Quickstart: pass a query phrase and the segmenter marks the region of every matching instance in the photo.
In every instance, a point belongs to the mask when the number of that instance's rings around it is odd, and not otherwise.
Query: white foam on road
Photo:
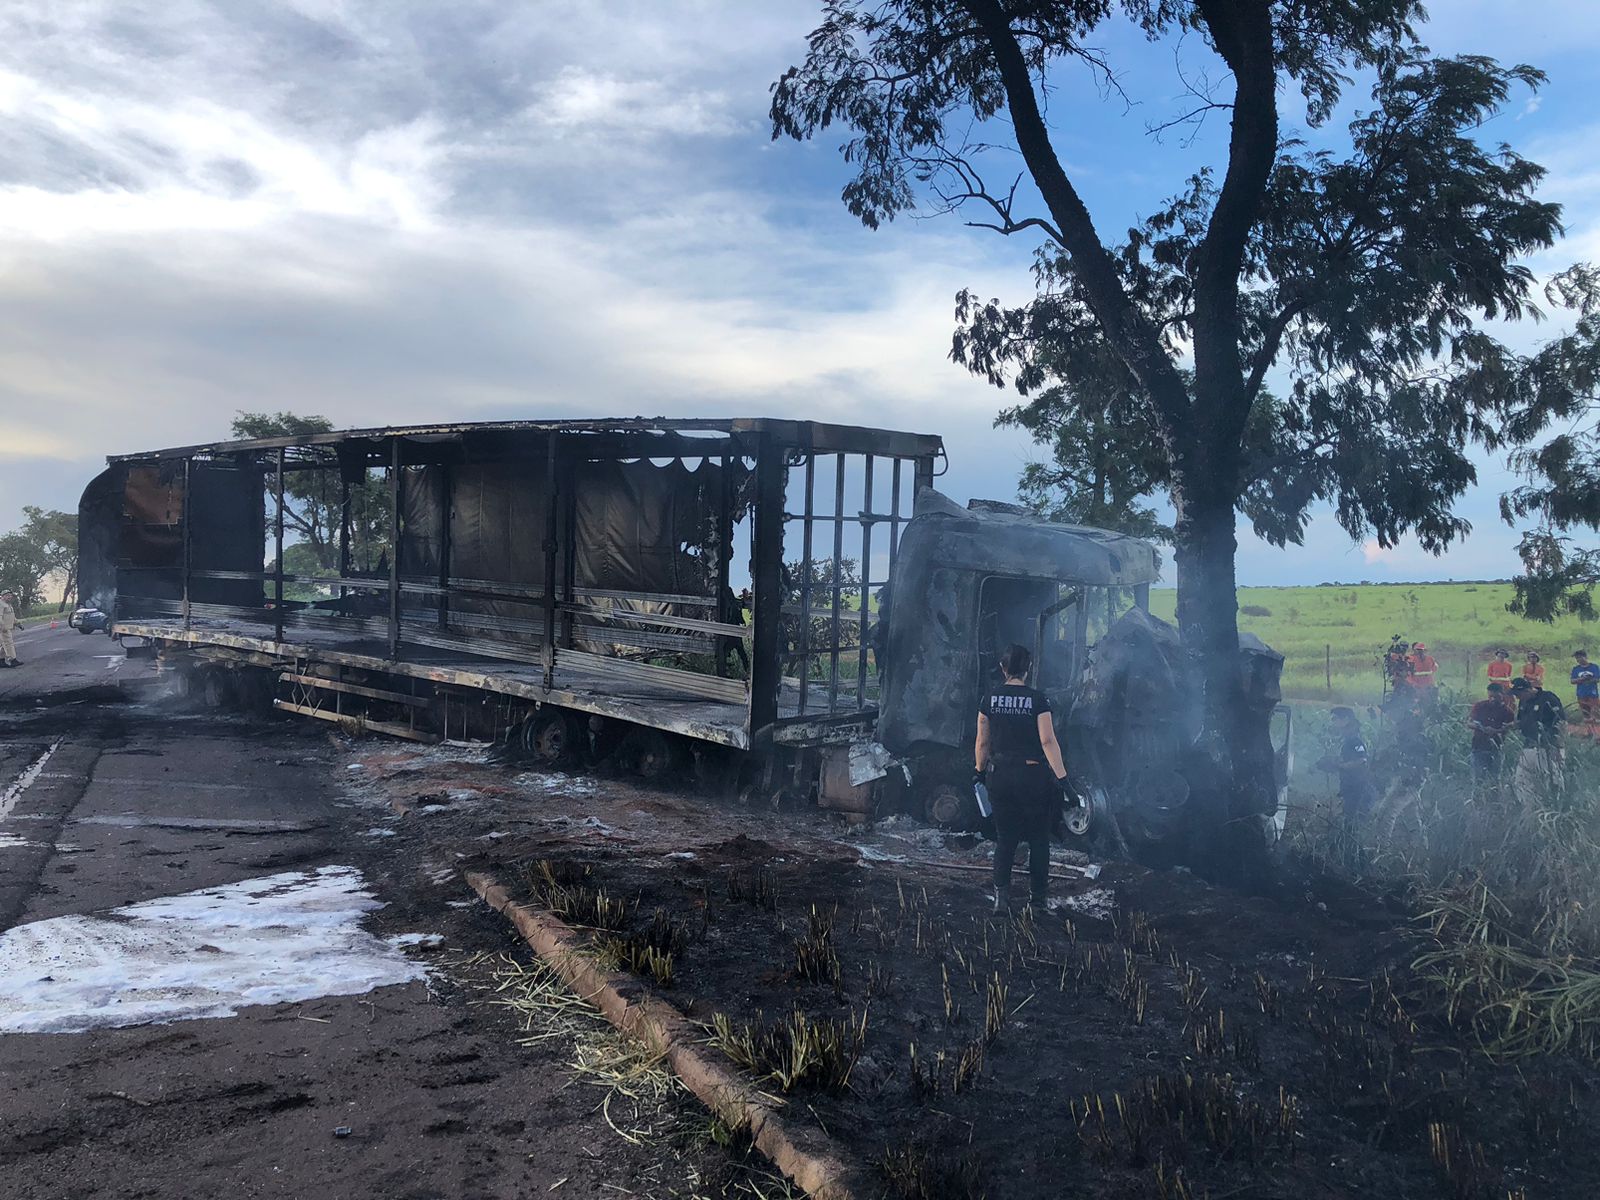
[[[18,926],[0,935],[0,1032],[65,1033],[185,1019],[231,1017],[243,1006],[303,1001],[323,996],[364,994],[378,987],[424,979],[427,970],[391,944],[361,929],[361,916],[381,906],[354,867],[330,866],[307,872],[290,872],[128,905],[102,914],[53,918]]]

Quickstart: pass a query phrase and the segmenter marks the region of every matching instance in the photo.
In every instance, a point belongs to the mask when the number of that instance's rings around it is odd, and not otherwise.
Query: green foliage
[[[1477,700],[1487,683],[1486,667],[1496,648],[1508,648],[1517,671],[1527,650],[1537,651],[1545,661],[1548,685],[1570,699],[1566,678],[1574,648],[1598,649],[1595,628],[1570,615],[1548,625],[1506,611],[1515,589],[1508,583],[1240,588],[1240,624],[1286,656],[1283,681],[1285,697],[1298,700],[1375,704],[1382,698],[1382,675],[1376,660],[1380,650],[1396,632],[1411,641],[1424,640],[1439,663],[1441,685]],[[1172,621],[1175,593],[1168,588],[1151,592],[1151,612]],[[1325,677],[1330,646],[1333,688],[1330,692]]]
[[[1017,414],[1051,450],[1068,509],[1094,508],[1123,523],[1142,519],[1131,497],[1142,485],[1172,500],[1181,628],[1199,663],[1211,752],[1245,805],[1263,803],[1272,786],[1265,717],[1242,703],[1235,588],[1236,512],[1272,545],[1301,541],[1313,505],[1328,503],[1347,532],[1391,546],[1406,532],[1437,553],[1469,529],[1451,507],[1476,478],[1467,445],[1502,437],[1502,375],[1514,358],[1480,323],[1529,315],[1532,276],[1521,261],[1560,235],[1559,208],[1536,197],[1542,168],[1480,134],[1518,88],[1540,84],[1540,72],[1478,56],[1433,57],[1412,29],[1425,13],[1413,0],[1191,0],[826,0],[803,59],[774,85],[772,133],[804,140],[844,127],[845,207],[870,228],[919,206],[970,217],[976,227],[1047,239],[1036,263],[1037,298],[1018,308],[960,293],[951,358],[1000,387],[1012,380],[1029,400]],[[1094,46],[1118,15],[1172,48],[1178,85],[1193,95],[1205,70],[1185,56],[1214,53],[1218,86],[1201,86],[1194,108],[1159,129],[1229,111],[1226,168],[1193,170],[1160,209],[1110,243],[1096,227],[1039,102],[1063,70],[1089,68],[1108,95],[1120,94],[1120,68]],[[1371,103],[1355,114],[1339,149],[1316,149],[1280,129],[1279,94],[1297,86],[1313,125],[1325,123],[1353,78],[1370,79]],[[987,183],[984,173],[998,157],[1008,178],[1019,159],[1034,189]],[[1058,430],[1098,441],[1061,455]],[[1038,503],[1050,467],[1024,481]],[[1126,429],[1150,429],[1150,438],[1127,447]]]
[[[1600,547],[1577,546],[1568,534],[1575,529],[1600,530],[1600,269],[1580,264],[1556,277],[1545,290],[1548,302],[1577,314],[1574,328],[1505,372],[1505,440],[1512,444],[1530,443],[1556,426],[1563,431],[1541,444],[1527,446],[1513,454],[1510,461],[1525,482],[1501,497],[1502,516],[1509,524],[1532,517],[1535,524],[1524,533],[1517,549],[1525,570],[1518,580],[1511,610],[1536,620],[1553,621],[1564,615],[1595,619],[1594,590],[1600,583]]]
[[[1159,488],[1166,477],[1165,457],[1157,434],[1126,383],[1092,399],[1086,393],[1100,386],[1107,372],[1075,372],[1068,363],[1051,368],[1055,379],[1074,379],[1073,387],[1057,382],[1028,403],[1004,410],[996,417],[996,426],[1025,428],[1036,443],[1050,448],[1050,461],[1027,463],[1019,480],[1019,496],[1028,507],[1052,520],[1113,530],[1152,540],[1169,541],[1173,531],[1160,523],[1154,509],[1141,501]]]
[[[774,87],[773,133],[804,139],[841,124],[854,132],[843,152],[857,174],[844,188],[845,205],[871,227],[921,204],[952,211],[984,210],[980,223],[1004,233],[1041,231],[1049,240],[1038,261],[1039,298],[1017,309],[961,294],[952,357],[999,385],[1011,377],[1030,402],[1003,415],[1067,458],[1024,478],[1033,500],[1053,481],[1067,484],[1062,505],[1140,520],[1127,497],[1171,488],[1187,454],[1207,451],[1216,424],[1241,431],[1245,451],[1229,498],[1270,542],[1299,541],[1310,504],[1327,500],[1350,532],[1389,544],[1409,529],[1430,549],[1443,548],[1466,529],[1448,506],[1474,479],[1463,443],[1495,436],[1483,408],[1507,351],[1479,330],[1475,319],[1524,316],[1531,276],[1517,261],[1559,233],[1558,208],[1533,197],[1543,170],[1506,147],[1480,144],[1478,134],[1519,85],[1537,87],[1540,73],[1480,57],[1434,58],[1417,43],[1410,24],[1423,14],[1413,3],[1262,4],[1269,30],[1249,29],[1245,6],[1123,4],[1124,11],[1158,39],[1198,27],[1236,75],[1234,143],[1225,179],[1204,170],[1117,245],[1101,246],[1075,224],[1077,196],[1048,145],[1031,145],[1020,79],[1006,75],[1012,51],[1036,88],[1055,68],[1086,64],[1115,89],[1115,69],[1085,43],[1112,16],[1112,4],[831,0],[804,59]],[[1350,122],[1344,155],[1288,139],[1264,147],[1265,164],[1247,170],[1241,118],[1247,95],[1265,129],[1275,127],[1274,83],[1251,78],[1234,57],[1251,36],[1270,47],[1250,64],[1300,85],[1316,121],[1328,117],[1354,67],[1372,66],[1372,104]],[[1007,113],[1050,217],[1020,217],[1013,192],[991,192],[977,167],[992,149],[962,131]],[[1211,394],[1211,378],[1180,365],[1218,327],[1247,368],[1232,395]],[[1222,238],[1241,238],[1232,279],[1204,278]],[[1084,461],[1112,468],[1119,504],[1085,481]],[[1281,398],[1260,387],[1275,366],[1292,377]],[[1089,435],[1091,445],[1062,448],[1057,434]],[[1213,454],[1208,466],[1221,477],[1229,463]],[[1096,434],[1096,414],[1114,417]]]
[[[291,573],[324,576],[337,574],[342,484],[337,470],[300,470],[285,474],[285,528],[286,532],[285,569]],[[351,486],[351,518],[350,551],[354,571],[376,571],[381,556],[388,553],[392,508],[387,483],[378,478]],[[333,423],[325,417],[281,412],[275,414],[239,412],[231,423],[231,434],[240,439],[306,436],[333,431]],[[273,473],[269,470],[266,481],[269,527],[275,506]],[[293,544],[308,548],[291,561]]]
[[[21,608],[26,609],[36,605],[41,597],[41,583],[50,570],[41,546],[20,530],[0,536],[0,586],[15,590]]]
[[[1245,247],[1240,346],[1258,383],[1269,369],[1288,371],[1291,383],[1282,396],[1259,390],[1244,421],[1237,507],[1271,544],[1299,543],[1312,504],[1329,502],[1352,537],[1374,536],[1386,546],[1410,530],[1427,549],[1442,550],[1468,528],[1449,508],[1475,478],[1466,443],[1498,444],[1499,371],[1516,356],[1480,331],[1475,319],[1528,315],[1531,275],[1516,260],[1552,241],[1559,228],[1557,207],[1533,199],[1543,170],[1508,150],[1479,147],[1475,130],[1501,107],[1514,84],[1538,85],[1538,73],[1474,58],[1435,60],[1407,55],[1378,73],[1371,110],[1350,123],[1347,157],[1287,144],[1273,167],[1260,220]],[[1129,369],[1111,353],[1092,299],[1067,252],[1052,244],[1039,253],[1037,299],[1017,309],[961,293],[953,357],[998,385],[1010,379],[1030,401],[1010,414],[1026,413],[1037,437],[1057,429],[1084,438],[1121,472],[1126,486],[1165,492],[1180,458],[1162,440],[1171,427]],[[1177,361],[1196,332],[1196,264],[1222,189],[1206,171],[1111,251],[1125,290]],[[1475,223],[1423,202],[1424,191],[1447,188],[1483,218]],[[1093,437],[1094,421],[1105,411],[1115,414],[1115,438]],[[1179,373],[1191,393],[1199,385],[1191,374]]]
[[[34,607],[43,600],[43,583],[49,575],[58,574],[62,577],[63,591],[62,607],[75,590],[77,570],[77,514],[57,511],[47,511],[35,506],[23,506],[24,523],[19,529],[0,537],[0,587],[11,587],[17,591],[22,609]]]

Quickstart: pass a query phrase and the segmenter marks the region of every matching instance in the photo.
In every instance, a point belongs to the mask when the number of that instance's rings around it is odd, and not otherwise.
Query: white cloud
[[[814,12],[809,5],[690,4],[698,23],[641,3],[599,13],[584,4],[548,4],[540,21],[469,3],[431,27],[372,3],[301,4],[248,25],[230,9],[191,5],[135,10],[68,3],[50,28],[16,29],[0,55],[0,106],[13,116],[19,169],[0,179],[0,396],[25,426],[7,453],[22,464],[71,455],[88,471],[94,455],[220,436],[237,408],[322,411],[340,423],[603,413],[792,414],[943,432],[962,447],[951,485],[968,493],[1007,494],[1023,450],[1015,435],[981,438],[1003,398],[946,361],[954,289],[968,281],[996,294],[1024,289],[1023,247],[1003,248],[954,226],[913,225],[870,235],[840,209],[827,179],[797,197],[785,182],[767,183],[766,84],[800,49]],[[57,471],[43,497],[37,470],[0,476],[0,517],[25,501],[70,507],[82,482]],[[823,161],[796,147],[782,171]]]
[[[736,119],[728,93],[719,91],[684,90],[657,79],[629,79],[579,66],[567,66],[544,89],[528,111],[533,124],[550,127],[567,136],[621,135],[632,138],[666,135],[695,136],[727,135],[752,126],[750,122]]]
[[[544,1],[533,7],[469,0],[447,6],[395,6],[376,0],[309,0],[255,7],[186,0],[64,0],[0,12],[0,401],[14,416],[0,483],[0,530],[25,501],[69,507],[100,454],[221,436],[236,408],[319,411],[344,424],[540,415],[772,413],[914,428],[947,436],[953,495],[1008,495],[1029,449],[1024,437],[988,429],[1004,397],[945,361],[957,287],[1018,301],[1028,294],[1027,246],[962,229],[958,222],[904,222],[869,235],[837,203],[841,169],[831,139],[807,148],[767,140],[768,83],[801,53],[817,9],[808,0]],[[1164,188],[1145,163],[1095,146],[1104,129],[1088,123],[1063,145],[1095,162],[1091,201],[1104,229],[1117,229],[1136,188]],[[1242,547],[1241,574],[1358,574],[1362,558],[1332,520],[1318,520],[1303,551]],[[1565,146],[1552,136],[1553,182],[1573,193],[1574,245],[1599,244],[1600,178],[1591,177],[1595,130]],[[1529,131],[1547,128],[1553,104],[1527,114]],[[1404,569],[1441,570],[1419,558]]]

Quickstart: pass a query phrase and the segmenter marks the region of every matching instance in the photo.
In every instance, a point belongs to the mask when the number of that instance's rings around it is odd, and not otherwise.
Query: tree
[[[8,587],[16,591],[20,609],[25,611],[39,604],[43,599],[42,584],[50,569],[42,546],[20,529],[0,536],[0,587]]]
[[[0,537],[0,586],[13,587],[24,610],[44,601],[44,582],[52,574],[63,576],[62,608],[75,590],[77,566],[77,514],[43,510],[36,506],[23,506],[24,523],[19,529]]]
[[[1567,614],[1595,620],[1594,590],[1600,583],[1600,548],[1578,546],[1570,535],[1575,529],[1600,530],[1600,270],[1582,263],[1557,276],[1545,289],[1548,302],[1576,313],[1575,327],[1503,373],[1509,390],[1501,405],[1505,418],[1500,430],[1505,441],[1520,447],[1510,458],[1525,482],[1502,497],[1501,512],[1508,524],[1532,517],[1535,523],[1524,531],[1518,549],[1524,570],[1515,580],[1511,612],[1547,622]],[[1557,424],[1563,431],[1537,445],[1531,444]]]
[[[317,565],[326,570],[337,570],[341,488],[338,471],[291,471],[285,475],[284,523],[287,531],[309,547]],[[231,434],[238,439],[258,439],[332,432],[334,426],[327,418],[315,415],[302,417],[289,412],[271,414],[240,411],[231,423]],[[272,491],[274,482],[269,472],[268,489]]]
[[[295,573],[336,576],[340,567],[338,546],[343,488],[338,470],[298,470],[285,473],[284,523],[289,544],[307,547],[291,557],[286,546],[285,562]],[[391,505],[387,485],[368,481],[351,486],[350,549],[355,571],[374,570],[381,555],[388,551]],[[333,422],[320,415],[301,416],[289,412],[251,413],[240,411],[231,423],[232,436],[242,439],[305,436],[333,431]],[[267,478],[269,529],[275,513],[274,478],[270,471]]]
[[[69,513],[56,510],[46,511],[36,506],[23,506],[25,522],[21,532],[34,541],[40,550],[49,573],[62,576],[62,591],[57,612],[63,611],[69,600],[75,596],[78,566],[78,517],[76,513]]]
[[[1103,345],[1084,347],[1054,344],[1044,333],[1033,367],[1040,382],[1052,381],[1023,403],[1001,411],[996,426],[1022,428],[1050,452],[1050,461],[1026,463],[1019,479],[1019,497],[1033,510],[1048,519],[1119,531],[1143,538],[1171,542],[1172,532],[1145,501],[1166,486],[1167,466],[1157,434],[1148,421],[1138,393],[1119,362],[1105,354]],[[1041,275],[1050,268],[1042,261]]]
[[[1045,382],[1040,349],[1113,363],[1164,459],[1164,487],[1173,505],[1179,627],[1202,675],[1209,751],[1227,774],[1234,813],[1265,811],[1273,794],[1266,716],[1246,705],[1238,651],[1235,514],[1242,511],[1269,542],[1298,541],[1314,501],[1329,501],[1346,531],[1390,545],[1408,531],[1437,553],[1468,528],[1450,507],[1475,477],[1464,443],[1491,437],[1490,375],[1508,354],[1477,322],[1528,313],[1531,275],[1518,261],[1559,235],[1559,208],[1533,198],[1542,170],[1506,147],[1484,147],[1476,136],[1518,85],[1538,86],[1539,72],[1479,57],[1435,58],[1415,38],[1422,8],[1409,0],[1010,0],[828,0],[804,60],[774,85],[773,133],[806,140],[839,123],[850,131],[843,153],[855,172],[841,198],[869,228],[925,203],[1002,234],[1044,236],[1052,261],[1048,289],[1019,309],[960,297],[953,357],[998,384],[1012,377],[1027,390]],[[1114,243],[1101,238],[1039,102],[1056,70],[1082,66],[1115,94],[1118,72],[1086,39],[1119,10],[1152,38],[1179,38],[1216,56],[1230,81],[1163,126],[1229,113],[1226,161],[1193,174],[1168,203]],[[1278,97],[1297,89],[1310,127],[1323,131],[1355,72],[1371,80],[1372,107],[1353,118],[1339,153],[1281,134]],[[993,154],[984,137],[1008,141],[1038,194],[1040,210],[984,177]],[[1084,416],[1095,392],[1066,380],[1064,402]],[[1265,388],[1270,374],[1287,377],[1280,397]]]

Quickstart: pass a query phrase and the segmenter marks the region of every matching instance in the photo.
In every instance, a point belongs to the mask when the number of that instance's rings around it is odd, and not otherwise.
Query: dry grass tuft
[[[757,870],[748,873],[734,872],[729,875],[726,882],[727,897],[732,901],[746,903],[765,911],[776,912],[779,904],[779,894],[777,876],[769,870]]]
[[[630,902],[614,898],[588,882],[590,868],[542,860],[523,871],[523,881],[528,891],[545,907],[571,924],[613,932],[622,930],[629,922],[634,907]]]
[[[806,933],[796,940],[794,975],[800,980],[828,984],[837,988],[842,982],[842,967],[833,939],[835,918],[832,912],[824,912],[813,905],[808,916]]]
[[[1300,1108],[1294,1097],[1280,1090],[1276,1105],[1266,1106],[1239,1094],[1231,1076],[1198,1076],[1184,1073],[1144,1078],[1125,1093],[1115,1093],[1108,1102],[1103,1096],[1087,1096],[1069,1106],[1082,1142],[1091,1154],[1105,1163],[1139,1167],[1180,1158],[1196,1144],[1204,1144],[1220,1158],[1259,1164],[1270,1150],[1292,1153]]]
[[[713,1016],[711,1043],[741,1067],[766,1080],[771,1080],[785,1093],[808,1086],[836,1093],[844,1092],[866,1043],[867,1012],[843,1021],[811,1018],[797,1008],[788,1018],[779,1021],[737,1026],[721,1012]]]
[[[1575,940],[1564,918],[1572,908],[1553,911],[1531,937],[1519,931],[1523,924],[1481,877],[1460,889],[1434,891],[1432,908],[1423,915],[1434,947],[1417,958],[1412,968],[1444,994],[1448,1019],[1471,1030],[1492,1055],[1504,1058],[1573,1053],[1593,1061],[1600,1059],[1600,964],[1576,952]]]
[[[985,1195],[981,1169],[975,1158],[919,1143],[909,1143],[886,1149],[878,1166],[895,1194],[903,1200],[981,1200]]]

